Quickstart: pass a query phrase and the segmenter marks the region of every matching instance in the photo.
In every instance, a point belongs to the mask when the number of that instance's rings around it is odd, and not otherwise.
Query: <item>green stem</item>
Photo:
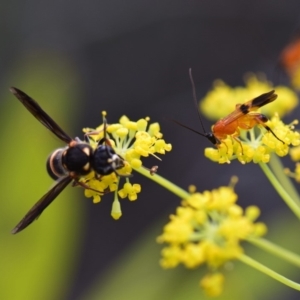
[[[261,238],[247,238],[246,240],[256,246],[290,263],[299,267],[300,267],[300,257],[292,252],[285,249],[265,239]]]
[[[289,177],[283,172],[284,168],[284,167],[281,161],[277,155],[273,154],[271,154],[271,158],[269,164],[276,177],[281,184],[294,200],[296,203],[297,201],[299,206],[300,204],[300,198],[298,193],[291,181],[290,177]]]
[[[280,282],[292,288],[300,291],[300,284],[290,280],[274,271],[260,263],[255,260],[244,254],[242,254],[239,258],[239,260],[248,265],[267,275]]]
[[[267,164],[263,163],[259,163],[260,166],[263,171],[275,189],[289,207],[300,220],[300,207],[286,191],[277,179]]]
[[[171,182],[157,174],[155,174],[151,175],[149,170],[143,167],[139,167],[141,168],[133,169],[148,178],[154,181],[170,191],[179,197],[183,199],[185,199],[189,197],[190,195],[189,193]]]

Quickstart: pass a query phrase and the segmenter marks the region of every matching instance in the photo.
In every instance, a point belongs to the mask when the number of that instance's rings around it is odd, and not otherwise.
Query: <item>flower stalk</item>
[[[267,240],[263,238],[258,238],[248,237],[246,240],[250,243],[269,253],[282,259],[300,268],[300,256],[294,253]]]
[[[191,195],[188,192],[176,185],[168,180],[157,174],[155,174],[151,175],[148,169],[144,168],[145,167],[141,167],[133,170],[148,178],[157,183],[177,196],[182,199],[188,198]]]
[[[291,197],[289,193],[284,188],[276,177],[268,166],[267,164],[259,163],[259,165],[264,173],[271,183],[274,188],[278,193],[287,205],[298,218],[299,220],[300,218],[300,206],[295,202],[293,197]]]
[[[237,258],[242,262],[254,268],[263,273],[280,282],[285,285],[290,287],[296,290],[300,291],[300,284],[288,279],[285,277],[276,272],[260,263],[255,260],[244,254]]]

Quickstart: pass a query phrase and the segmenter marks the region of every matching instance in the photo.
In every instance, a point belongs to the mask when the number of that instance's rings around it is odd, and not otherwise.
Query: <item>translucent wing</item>
[[[242,116],[247,114],[252,111],[254,111],[263,106],[269,103],[274,101],[277,97],[277,95],[273,89],[272,91],[263,94],[255,98],[237,106],[235,110],[230,114],[222,119],[221,118],[223,125],[227,125],[233,122]]]
[[[52,132],[60,139],[68,144],[72,141],[72,138],[64,132],[56,122],[40,107],[38,103],[26,94],[17,88],[11,87],[10,90],[20,101],[34,117],[38,120],[47,128]]]
[[[68,176],[63,178],[59,181],[57,182],[55,186],[46,193],[28,212],[24,217],[15,227],[12,231],[13,235],[21,231],[31,224],[34,220],[40,216],[41,214],[52,202],[62,191],[72,180],[72,178]]]

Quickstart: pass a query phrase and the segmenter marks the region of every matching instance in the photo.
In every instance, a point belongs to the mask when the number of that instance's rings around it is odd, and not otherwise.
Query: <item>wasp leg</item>
[[[92,188],[88,185],[84,183],[77,180],[74,180],[72,184],[72,187],[79,186],[83,187],[83,188],[91,190],[98,193],[102,195],[106,193],[102,192],[101,192],[97,190]]]

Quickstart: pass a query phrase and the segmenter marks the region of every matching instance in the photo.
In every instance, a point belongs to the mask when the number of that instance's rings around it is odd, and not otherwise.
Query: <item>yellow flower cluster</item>
[[[250,130],[242,130],[237,127],[237,133],[235,137],[229,135],[226,139],[222,139],[220,144],[217,149],[213,148],[209,148],[205,149],[205,156],[218,163],[230,163],[231,160],[237,159],[243,164],[251,162],[258,163],[265,163],[269,162],[271,153],[275,153],[281,157],[287,155],[289,150],[289,145],[296,146],[300,144],[299,133],[293,130],[295,123],[288,125],[283,124],[279,117],[286,114],[295,108],[298,104],[298,99],[296,93],[284,86],[275,87],[278,100],[262,107],[261,109],[263,113],[274,115],[272,119],[265,123],[274,133],[276,137],[269,131],[259,124]],[[237,103],[243,103],[275,88],[261,74],[260,78],[253,75],[248,75],[246,79],[246,86],[233,88],[227,85],[221,80],[215,82],[213,90],[209,92],[200,104],[201,111],[209,118],[215,120],[220,120],[234,111]],[[249,115],[254,112],[249,111]]]
[[[131,202],[137,199],[137,194],[141,192],[141,186],[138,184],[131,184],[129,178],[132,170],[142,167],[142,157],[148,157],[149,155],[164,154],[172,149],[171,144],[167,144],[162,137],[159,124],[157,123],[148,124],[150,118],[141,119],[136,122],[129,120],[126,116],[122,116],[118,123],[106,125],[106,139],[115,152],[124,159],[124,167],[111,174],[99,177],[92,172],[79,180],[90,188],[85,190],[85,197],[93,197],[93,202],[97,203],[101,201],[101,196],[109,192],[115,192],[115,198],[112,210],[112,214],[113,218],[117,219],[122,216],[117,197],[124,198],[128,197]],[[87,128],[83,129],[89,138],[90,145],[95,149],[99,141],[104,138],[104,124],[101,125],[95,129]],[[124,186],[119,188],[120,175],[126,177]]]
[[[278,140],[275,136],[260,125],[247,131],[241,130],[238,140],[231,137],[230,136],[223,140],[218,149],[214,148],[205,148],[205,156],[212,160],[221,164],[224,163],[230,163],[231,160],[237,159],[244,164],[252,161],[255,163],[265,163],[269,162],[271,153],[275,153],[279,156],[282,157],[288,154],[289,146],[296,146],[300,145],[300,133],[294,130],[294,126],[295,122],[289,125],[285,125],[276,113],[266,124],[274,133],[278,138]]]
[[[181,263],[188,268],[194,268],[206,264],[210,271],[215,271],[227,261],[238,258],[243,252],[240,242],[250,237],[263,236],[266,232],[266,226],[262,223],[254,223],[260,213],[259,208],[252,206],[248,207],[244,212],[242,208],[236,204],[237,196],[231,187],[221,187],[218,189],[201,193],[194,193],[189,198],[182,201],[182,205],[176,209],[176,215],[171,215],[170,221],[164,228],[163,234],[157,238],[159,243],[168,243],[167,247],[163,248],[162,253],[161,265],[165,268],[172,268]],[[222,276],[218,275],[207,276],[201,281],[200,285],[205,289],[208,294],[219,294],[222,290],[219,285],[223,282]]]
[[[221,80],[216,80],[212,89],[200,102],[200,110],[206,117],[214,121],[219,120],[233,111],[236,105],[251,100],[259,95],[275,89],[278,96],[278,100],[269,105],[264,106],[261,110],[265,115],[272,115],[276,112],[281,117],[287,114],[295,108],[298,104],[298,98],[296,93],[290,89],[284,86],[274,86],[261,74],[257,77],[250,73],[245,80],[245,87],[238,87],[232,88]]]

